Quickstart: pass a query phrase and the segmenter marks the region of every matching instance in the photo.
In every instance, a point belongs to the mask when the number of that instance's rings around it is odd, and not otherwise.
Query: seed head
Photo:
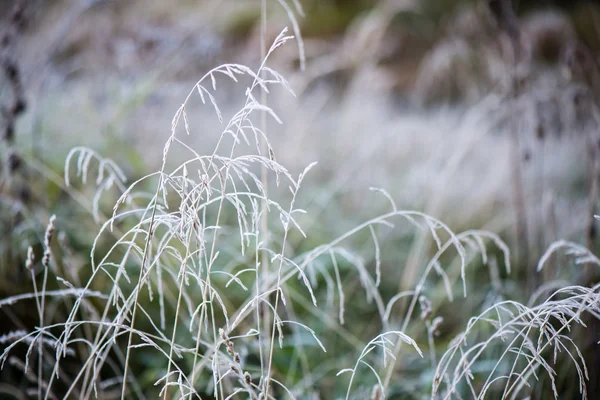
[[[27,254],[27,258],[26,261],[25,266],[28,270],[32,270],[34,265],[35,258],[34,254],[33,249],[30,245],[28,248]]]
[[[46,229],[44,243],[45,247],[45,251],[42,259],[42,263],[46,269],[49,265],[51,254],[51,244],[55,231],[55,224],[56,216],[52,215],[49,220],[48,225]]]
[[[419,301],[421,309],[421,314],[420,316],[422,320],[428,320],[432,312],[431,303],[429,299],[425,296],[424,297],[423,295],[419,297]]]

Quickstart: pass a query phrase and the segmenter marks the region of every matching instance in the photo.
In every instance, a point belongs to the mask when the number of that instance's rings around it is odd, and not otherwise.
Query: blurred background
[[[314,160],[319,163],[306,182],[299,201],[308,212],[303,223],[309,239],[294,245],[303,250],[335,237],[363,221],[388,209],[390,204],[369,192],[369,186],[387,189],[400,208],[421,210],[447,223],[453,230],[484,229],[500,234],[512,248],[513,274],[500,274],[501,289],[478,267],[471,276],[469,306],[478,311],[492,298],[511,298],[526,302],[543,283],[560,280],[590,285],[598,276],[591,268],[573,265],[568,259],[554,259],[542,273],[534,272],[539,258],[552,242],[565,238],[598,250],[596,214],[600,163],[600,57],[600,5],[594,1],[513,0],[511,9],[501,0],[300,0],[305,16],[297,15],[307,61],[303,70],[296,41],[275,52],[269,65],[287,77],[297,97],[276,89],[267,100],[284,122],[268,124],[277,160],[296,174]],[[31,280],[23,266],[28,246],[41,244],[49,216],[55,214],[63,240],[60,245],[73,268],[85,270],[98,225],[91,212],[95,185],[64,186],[64,161],[73,146],[89,147],[123,167],[129,183],[161,166],[163,146],[170,133],[172,117],[196,81],[209,69],[227,61],[257,67],[261,61],[259,0],[116,1],[112,0],[0,0],[1,75],[0,80],[2,178],[0,182],[0,299],[31,290]],[[414,286],[418,271],[434,250],[427,233],[401,228],[382,241],[385,280],[382,292],[391,294]],[[221,126],[212,109],[199,104],[189,117],[193,132],[188,142],[199,154],[211,154]],[[0,307],[0,333],[36,325],[25,304],[18,308]],[[243,105],[245,86],[223,82],[217,96],[222,112],[230,116]],[[269,3],[268,43],[289,23],[285,8],[275,1]],[[26,378],[15,365],[1,371],[0,382],[26,382]],[[566,373],[560,385],[564,398],[578,398],[578,390]],[[118,193],[103,192],[100,214],[109,215]],[[590,370],[600,377],[600,361],[597,350],[586,353]],[[410,399],[423,382],[417,379],[397,392]],[[454,325],[462,327],[472,312],[456,312]],[[600,394],[598,379],[591,379],[589,395]],[[372,245],[359,238],[354,246],[367,248]],[[370,315],[367,306],[354,318]],[[369,329],[359,324],[351,330],[362,332]]]

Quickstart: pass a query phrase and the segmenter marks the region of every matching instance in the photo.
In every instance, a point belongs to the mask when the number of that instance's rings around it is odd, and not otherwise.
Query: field
[[[600,298],[598,242],[600,159],[600,7],[586,2],[555,2],[548,7],[525,1],[514,9],[509,1],[321,1],[297,0],[132,2],[65,1],[0,3],[1,81],[0,274],[0,399],[137,399],[498,399],[597,398],[600,394]]]

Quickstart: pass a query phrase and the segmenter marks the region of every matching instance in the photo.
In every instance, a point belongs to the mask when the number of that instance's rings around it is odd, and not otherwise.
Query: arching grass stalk
[[[505,265],[507,272],[510,272],[510,256],[508,248],[497,235],[485,231],[471,230],[456,235],[452,234],[452,238],[443,245],[438,245],[438,250],[426,267],[421,278],[414,291],[411,302],[405,315],[403,321],[400,331],[405,332],[411,320],[419,298],[422,292],[426,280],[429,274],[436,266],[440,257],[451,247],[455,247],[457,250],[461,259],[461,279],[463,283],[463,293],[466,298],[466,277],[465,273],[466,261],[466,257],[465,250],[461,242],[466,241],[470,238],[475,240],[480,249],[484,262],[487,261],[486,250],[483,243],[483,239],[488,239],[494,242],[503,252]],[[398,341],[392,353],[392,361],[388,364],[385,377],[381,387],[384,394],[389,387],[402,345],[402,341]]]
[[[266,79],[261,78],[265,70],[267,61],[272,52],[292,37],[286,35],[288,29],[284,29],[278,36],[269,50],[263,59],[256,73],[251,73],[254,79],[251,86],[247,90],[246,102],[241,112],[241,116],[238,121],[228,123],[235,126],[235,133],[234,138],[237,139],[242,133],[243,125],[255,106],[252,93],[259,85],[262,91],[266,91]],[[202,334],[203,318],[205,317],[206,301],[206,296],[210,288],[210,276],[215,259],[218,230],[214,229],[213,237],[207,269],[207,276],[203,293],[203,306],[198,324],[199,324],[198,333],[196,337],[196,349],[194,363],[195,366],[199,349],[200,339]],[[223,196],[220,197],[215,226],[219,226],[224,204],[225,198],[226,187],[230,177],[230,173],[231,164],[227,164],[223,178],[220,175],[221,185]],[[214,312],[212,312],[213,326],[213,335],[216,343],[218,338],[214,321]],[[213,165],[212,159],[215,155],[219,145],[224,135],[222,135],[208,165]],[[234,140],[230,154],[230,159],[232,159],[236,146],[237,140]],[[196,369],[194,366],[192,374],[191,384],[194,385],[196,377]],[[271,113],[265,105],[261,103],[260,107],[266,114]],[[222,395],[222,383],[221,379],[217,379],[221,393]],[[218,369],[218,353],[215,351],[216,363]],[[262,133],[264,141],[267,141],[264,130]],[[267,204],[263,212],[266,219]],[[264,163],[261,163],[261,169],[266,167]],[[227,126],[226,132],[231,127]],[[210,303],[212,308],[212,300]]]
[[[171,145],[175,140],[175,135],[176,129],[182,117],[186,120],[186,130],[189,134],[185,112],[185,107],[194,92],[198,90],[202,97],[202,90],[209,96],[210,100],[215,107],[217,113],[220,118],[220,112],[212,96],[202,85],[203,81],[209,78],[213,81],[213,88],[215,87],[214,78],[214,74],[218,72],[222,73],[234,79],[233,73],[249,73],[255,77],[252,88],[248,90],[247,104],[251,101],[250,92],[259,84],[257,75],[247,68],[236,64],[227,64],[213,69],[203,76],[189,93],[184,102],[177,112],[173,120],[172,126],[171,135],[164,148],[162,165],[159,175],[159,182],[154,197],[150,223],[142,260],[142,265],[138,279],[138,286],[142,285],[143,281],[141,281],[143,270],[147,260],[149,248],[150,240],[154,232],[154,223],[159,194],[165,184],[164,180],[167,157]],[[125,394],[127,369],[129,362],[130,349],[132,336],[130,331],[128,342],[128,347],[126,355],[125,370],[125,378],[121,397],[124,399]],[[281,45],[291,37],[285,37],[285,30],[278,38],[272,48],[272,50]],[[134,304],[133,308],[132,325],[135,320],[135,315],[137,308],[139,290],[135,290]],[[224,136],[225,135],[221,135],[209,164],[211,165],[217,150]],[[229,176],[229,167],[227,167],[224,182],[226,183]],[[215,240],[213,240],[213,250],[211,250],[211,257],[214,257],[214,250]],[[206,283],[205,294],[211,281],[207,279]],[[224,198],[221,198],[219,208],[221,211]],[[217,222],[220,218],[220,210],[217,214]],[[263,60],[262,68],[267,60]],[[217,234],[215,230],[214,239],[216,239]],[[210,266],[208,266],[208,274],[210,274]],[[238,124],[237,130],[241,129]],[[115,208],[119,206],[119,201]]]

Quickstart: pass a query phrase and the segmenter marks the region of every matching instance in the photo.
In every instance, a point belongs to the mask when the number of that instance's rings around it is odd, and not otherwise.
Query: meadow
[[[69,8],[64,5],[14,6],[2,21],[2,170],[0,196],[0,399],[135,399],[497,399],[596,398],[600,392],[600,292],[597,230],[600,169],[598,32],[588,27],[600,16],[598,6],[513,10],[506,1],[450,2],[443,7],[433,1],[317,2],[294,0],[212,1],[196,4],[90,2]]]

